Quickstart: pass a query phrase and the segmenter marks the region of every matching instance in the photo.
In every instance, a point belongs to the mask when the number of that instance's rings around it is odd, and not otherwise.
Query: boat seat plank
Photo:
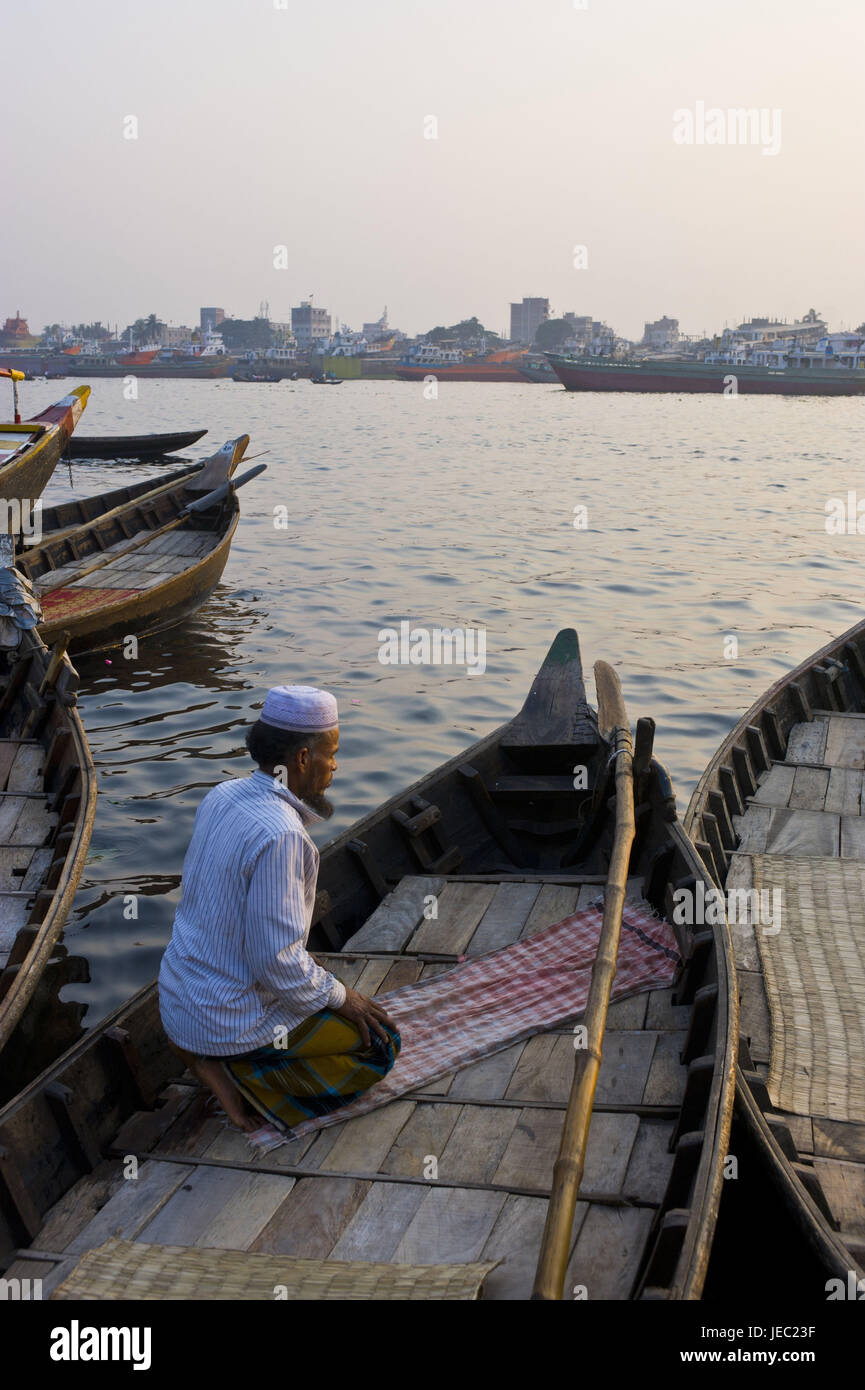
[[[189,1179],[189,1169],[182,1165],[148,1160],[139,1167],[137,1178],[122,1181],[105,1204],[64,1247],[67,1253],[80,1254],[101,1244],[111,1236],[118,1236],[125,1239],[135,1239],[165,1205],[173,1195]]]
[[[523,1041],[478,1061],[458,1071],[454,1076],[447,1093],[450,1098],[496,1100],[504,1097],[514,1071],[526,1046]]]
[[[756,795],[752,800],[763,805],[788,806],[797,767],[775,762],[760,778]]]
[[[740,837],[739,850],[751,853],[786,855],[798,857],[838,857],[840,848],[840,817],[819,811],[794,810],[750,804],[743,817],[733,817],[734,826]]]
[[[637,1030],[642,1029],[646,1022],[649,993],[644,992],[633,996],[612,1002],[609,1007],[607,1017],[606,1032],[612,1032],[620,1029],[631,1030]]]
[[[842,1232],[859,1237],[865,1237],[865,1165],[851,1162],[826,1159],[815,1156],[813,1163],[826,1199],[835,1218],[839,1223]]]
[[[794,725],[790,731],[785,759],[789,763],[822,764],[826,761],[825,754],[828,731],[828,721],[816,719],[812,721]]]
[[[772,1043],[772,1019],[763,974],[757,970],[746,970],[739,968],[737,973],[740,1013],[739,1026],[740,1034],[748,1040],[751,1057],[756,1062],[767,1063],[771,1061]]]
[[[6,789],[13,792],[17,791],[30,792],[43,790],[42,775],[45,755],[41,745],[24,743],[18,745],[6,785]]]
[[[9,774],[20,746],[18,742],[10,740],[0,740],[0,790],[5,790],[7,787]]]
[[[555,924],[576,913],[580,889],[574,886],[557,884],[543,884],[520,935],[520,939],[526,939],[544,928]]]
[[[438,897],[437,918],[423,919],[409,941],[409,950],[459,954],[464,951],[481,919],[492,902],[496,889],[494,884],[458,883],[446,883]]]
[[[23,845],[9,847],[5,846],[0,847],[0,893],[8,893],[21,889],[21,883],[28,870],[31,859],[35,851],[33,846]]]
[[[0,967],[5,966],[19,931],[28,923],[31,909],[26,898],[0,893]]]
[[[790,1131],[794,1143],[798,1152],[803,1155],[811,1155],[814,1151],[814,1134],[812,1121],[810,1117],[797,1115],[784,1111],[779,1112],[784,1123]]]
[[[406,876],[382,901],[360,929],[343,944],[346,951],[402,951],[422,920],[426,899],[438,897],[446,881],[441,877]]]
[[[508,1195],[503,1192],[455,1188],[432,1188],[428,1191],[400,1241],[393,1258],[396,1263],[426,1264],[439,1263],[466,1263],[476,1260],[487,1243]]]
[[[584,1289],[589,1300],[613,1299],[620,1300],[629,1298],[637,1274],[654,1215],[651,1209],[639,1208],[623,1209],[591,1204],[580,1229],[566,1275],[564,1297],[573,1297],[576,1289]]]
[[[841,718],[829,717],[824,761],[831,766],[859,769],[865,768],[865,721]]]
[[[844,816],[857,816],[861,815],[862,799],[863,773],[857,769],[833,767],[830,772],[824,808],[828,812],[838,813]]]
[[[181,1182],[161,1208],[137,1233],[137,1238],[144,1243],[247,1249],[279,1208],[295,1184],[295,1178],[212,1166],[200,1166],[191,1170],[185,1165],[165,1165],[180,1169]]]
[[[497,886],[493,899],[481,919],[466,948],[466,955],[473,956],[483,954],[513,943],[519,938],[541,889],[540,883],[515,883],[503,882]]]
[[[400,960],[396,960],[390,967],[381,982],[378,993],[384,994],[416,982],[422,978],[423,963],[414,958],[407,958]]]
[[[427,1189],[420,1185],[374,1182],[329,1254],[335,1259],[391,1262],[404,1235],[427,1195]]]
[[[544,1198],[509,1193],[499,1213],[491,1233],[484,1247],[484,1261],[502,1261],[487,1277],[484,1284],[484,1300],[529,1300],[532,1292],[537,1262],[546,1215],[547,1204]],[[581,1203],[583,1209],[575,1220],[572,1238],[574,1240],[586,1205]]]
[[[450,1183],[469,1182],[491,1183],[523,1112],[513,1107],[473,1106],[469,1104],[463,1107],[438,1161],[438,1176]],[[520,1186],[548,1186],[548,1174],[539,1183],[537,1172],[530,1182],[514,1184]],[[560,1125],[561,1116],[554,1112]],[[509,1182],[497,1177],[495,1181]]]
[[[788,805],[792,809],[815,811],[823,811],[827,793],[830,773],[828,768],[798,766],[795,770],[793,785]]]
[[[648,1105],[677,1105],[682,1102],[687,1072],[680,1060],[686,1034],[684,1030],[656,1034],[655,1047],[641,1103]]]
[[[848,816],[841,816],[840,843],[840,854],[842,858],[865,860],[865,819],[858,815],[854,817]]]
[[[691,1011],[690,1005],[678,1005],[674,1004],[675,987],[652,990],[646,995],[634,997],[638,999],[648,1000],[648,1005],[645,1020],[645,1026],[650,1029],[665,1031],[687,1029]],[[633,1028],[643,1028],[643,1022],[632,1024]]]
[[[742,970],[760,971],[762,967],[754,925],[744,919],[751,916],[750,907],[746,913],[744,906],[747,900],[734,898],[733,894],[750,893],[753,889],[753,860],[751,855],[743,853],[733,854],[725,885],[728,905],[728,915],[732,918],[735,914],[737,921],[730,920],[730,933],[736,966]],[[730,905],[734,902],[738,903],[735,908]]]
[[[641,1118],[640,1125],[631,1154],[622,1189],[627,1193],[638,1193],[643,1200],[660,1204],[665,1192],[674,1160],[674,1154],[670,1152],[669,1145],[675,1126],[672,1120]]]
[[[254,1251],[310,1258],[325,1258],[330,1255],[372,1185],[369,1181],[330,1177],[299,1178],[290,1193],[249,1248]]]
[[[429,1156],[436,1158],[443,1153],[461,1113],[461,1106],[442,1102],[441,1104],[418,1104],[399,1132],[392,1146],[378,1165],[381,1172],[398,1176],[423,1177]]]
[[[553,1169],[560,1145],[564,1117],[560,1110],[526,1108],[515,1113],[517,1120],[492,1179],[495,1183],[518,1188],[548,1189],[551,1185]],[[614,1194],[621,1192],[640,1122],[635,1114],[598,1112],[593,1115],[588,1137],[582,1190]]]
[[[71,590],[92,589],[145,590],[163,582],[162,576],[150,573],[141,569],[118,572],[113,564],[83,577],[68,586]]]
[[[865,1163],[865,1123],[833,1120],[814,1115],[813,1120],[814,1152],[823,1157],[848,1160],[859,1163]]]
[[[48,799],[28,797],[20,812],[11,835],[2,837],[2,843],[8,845],[24,845],[42,847],[59,821],[59,813],[50,811]]]
[[[0,844],[11,843],[17,820],[25,804],[26,798],[22,796],[6,795],[0,801]]]
[[[341,1131],[334,1146],[319,1165],[319,1171],[378,1171],[401,1131],[416,1109],[415,1103],[400,1098],[381,1108],[352,1119],[338,1127]]]

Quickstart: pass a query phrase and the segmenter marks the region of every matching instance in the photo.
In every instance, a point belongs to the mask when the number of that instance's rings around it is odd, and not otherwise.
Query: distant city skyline
[[[861,248],[865,231],[864,140],[859,110],[865,11],[859,0],[837,0],[829,10],[801,0],[729,0],[722,11],[690,0],[588,0],[586,6],[551,0],[529,7],[521,0],[439,0],[432,6],[396,0],[333,0],[325,7],[232,0],[154,0],[141,8],[90,0],[65,7],[12,9],[3,22],[7,52],[39,53],[38,74],[25,64],[9,64],[0,99],[15,196],[7,213],[0,317],[20,311],[35,329],[54,320],[128,323],[152,311],[171,324],[196,323],[198,306],[218,302],[234,317],[251,318],[263,299],[280,321],[311,292],[332,317],[358,328],[388,304],[390,322],[411,335],[473,315],[498,334],[508,329],[510,302],[545,295],[554,310],[604,319],[626,338],[639,338],[644,322],[676,316],[684,334],[710,333],[756,315],[796,318],[813,305],[834,328],[865,320]]]

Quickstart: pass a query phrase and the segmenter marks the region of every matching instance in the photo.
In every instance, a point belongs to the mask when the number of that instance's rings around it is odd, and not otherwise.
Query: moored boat
[[[0,1051],[8,1044],[55,950],[85,862],[95,812],[96,776],[76,703],[77,676],[61,645],[51,654],[31,626],[36,622],[27,590],[12,566],[12,537],[0,537],[0,703]]]
[[[547,357],[557,377],[568,391],[622,391],[639,392],[845,396],[865,394],[865,361],[856,368],[842,366],[826,367],[789,366],[776,368],[738,363],[659,359],[631,361],[608,358],[573,358],[548,352]]]
[[[17,406],[17,393],[13,422],[0,423],[0,502],[33,503],[39,499],[88,401],[90,388],[82,385],[54,404],[31,418],[22,422]],[[14,385],[23,375],[10,369],[0,369],[0,376],[11,377]],[[15,522],[8,515],[0,518],[0,528],[7,529]]]
[[[607,887],[603,922],[623,910],[620,970],[635,951],[647,970],[639,986],[631,975],[609,1010],[577,1217],[566,1229],[566,1287],[584,1286],[590,1298],[698,1299],[705,1281],[729,1144],[736,1017],[724,923],[697,936],[669,920],[674,884],[710,883],[698,855],[677,822],[670,778],[652,756],[652,720],[639,721],[633,756],[634,849],[621,855],[619,790],[631,734],[598,721],[586,698],[576,632],[559,633],[518,716],[366,816],[322,850],[310,946],[344,982],[380,996],[449,978],[446,971],[522,944],[526,963],[557,928],[566,956],[586,932],[585,975],[598,945],[601,912],[592,904]],[[356,1297],[418,1297],[426,1279],[447,1296],[522,1299],[531,1295],[574,1065],[578,991],[575,974],[554,1022],[516,1032],[511,1042],[358,1118],[327,1117],[328,1126],[267,1154],[251,1156],[244,1135],[223,1129],[162,1034],[155,986],[147,986],[0,1110],[0,1140],[8,1199],[0,1208],[0,1256],[29,1242],[28,1259],[6,1269],[9,1278],[39,1259],[45,1292],[73,1298],[76,1266],[84,1251],[128,1261],[141,1255],[174,1261],[154,1297],[203,1297],[187,1279],[183,1247],[206,1248],[214,1277],[228,1260],[243,1264],[245,1279],[264,1266],[257,1296],[272,1298],[280,1261],[309,1260],[313,1279],[350,1276]],[[130,1154],[140,1162],[138,1183],[123,1182]],[[123,1297],[129,1286],[121,1273],[104,1296]]]
[[[249,443],[248,435],[229,442],[201,468],[192,470],[177,481],[139,494],[76,528],[63,530],[56,537],[44,536],[39,546],[24,549],[17,564],[33,583],[42,607],[41,636],[50,643],[61,631],[70,633],[70,648],[79,652],[100,651],[119,644],[128,634],[143,636],[175,625],[201,606],[220,580],[239,519],[239,505],[231,478]],[[260,464],[237,484],[263,468]]]
[[[703,774],[684,818],[729,914],[740,1000],[740,1054],[737,1072],[737,1115],[767,1179],[782,1202],[787,1222],[811,1257],[810,1284],[797,1275],[798,1292],[823,1299],[857,1298],[856,1282],[865,1272],[865,930],[865,622],[860,622],[769,688],[729,733]]]
[[[170,432],[141,435],[115,436],[74,436],[68,440],[63,457],[79,460],[95,459],[100,460],[146,460],[157,458],[194,444],[207,433],[206,429]]]

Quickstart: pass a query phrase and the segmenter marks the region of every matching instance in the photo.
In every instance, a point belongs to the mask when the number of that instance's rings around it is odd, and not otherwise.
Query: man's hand
[[[347,987],[346,996],[343,1006],[332,1010],[355,1024],[361,1035],[365,1048],[370,1048],[370,1029],[386,1044],[390,1041],[382,1026],[382,1022],[396,1031],[397,1026],[377,1001]]]

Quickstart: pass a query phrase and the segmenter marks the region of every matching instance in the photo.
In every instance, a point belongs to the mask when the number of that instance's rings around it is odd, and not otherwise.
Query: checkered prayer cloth
[[[291,1131],[296,1137],[368,1112],[409,1091],[419,1089],[452,1070],[460,1069],[583,1012],[603,921],[602,909],[593,905],[529,937],[460,964],[421,983],[412,984],[376,997],[398,1027],[402,1043],[400,1056],[386,1077],[354,1100],[331,1113],[304,1120]],[[680,959],[672,928],[647,907],[628,901],[625,906],[612,999],[670,985]]]

